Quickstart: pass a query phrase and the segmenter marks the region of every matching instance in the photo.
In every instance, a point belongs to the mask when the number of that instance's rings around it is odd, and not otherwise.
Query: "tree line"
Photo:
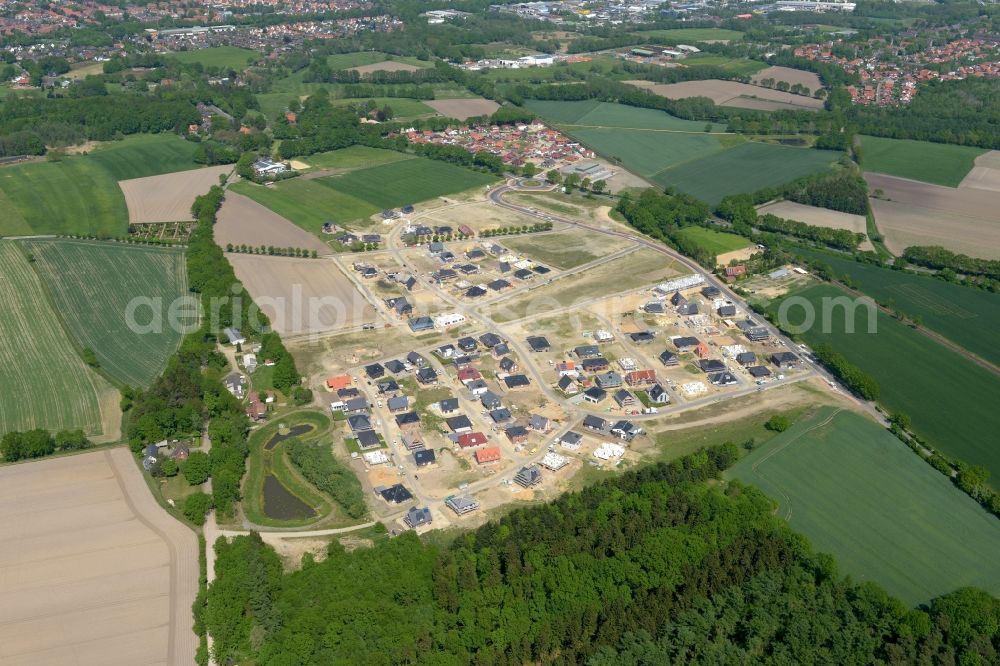
[[[1000,645],[1000,602],[982,591],[966,588],[935,599],[926,607],[911,610],[872,583],[858,584],[841,577],[831,557],[817,554],[773,512],[773,503],[754,488],[735,483],[707,486],[740,455],[736,445],[728,443],[677,460],[632,471],[541,505],[519,508],[443,546],[422,543],[412,532],[349,553],[335,540],[321,563],[306,555],[301,570],[282,574],[280,558],[255,534],[215,543],[217,578],[196,610],[198,622],[211,632],[218,663],[252,661],[264,665],[357,663],[376,664],[506,664],[789,663],[995,663]]]
[[[615,209],[623,215],[628,223],[642,233],[660,240],[711,270],[716,264],[716,255],[678,232],[685,227],[703,224],[709,213],[708,206],[688,195],[681,193],[664,193],[648,188],[636,198],[624,194],[620,199]]]
[[[939,246],[912,246],[906,248],[902,256],[907,261],[914,264],[940,270],[949,270],[966,274],[983,276],[996,280],[1000,280],[1000,261],[973,257],[948,250]]]
[[[78,429],[72,430],[61,430],[54,434],[44,429],[35,429],[27,431],[11,431],[6,433],[0,441],[0,454],[6,462],[11,462],[48,456],[56,452],[74,451],[89,448],[92,444],[83,431]]]

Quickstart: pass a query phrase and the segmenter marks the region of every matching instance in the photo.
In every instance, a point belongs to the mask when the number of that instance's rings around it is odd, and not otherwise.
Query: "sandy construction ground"
[[[725,106],[768,110],[797,109],[815,110],[823,107],[823,102],[813,98],[733,81],[717,80],[705,80],[703,81],[688,81],[670,84],[658,84],[647,81],[629,81],[625,82],[671,99],[680,99],[692,97],[708,97],[718,105]]]
[[[807,71],[781,66],[771,66],[760,71],[751,78],[752,82],[756,84],[762,80],[770,78],[776,81],[785,81],[791,85],[798,84],[806,86],[812,93],[823,86],[817,74]]]
[[[965,177],[960,184],[960,188],[980,189],[1000,192],[1000,151],[991,151],[982,155],[975,160],[975,166]]]
[[[230,254],[228,257],[237,275],[263,312],[268,316],[275,331],[282,335],[299,335],[324,333],[375,321],[375,313],[372,306],[332,261],[323,259],[302,259],[239,254]]]
[[[782,218],[801,222],[815,226],[837,229],[844,229],[858,233],[867,234],[867,221],[865,216],[845,213],[788,201],[782,201],[757,208],[760,214],[769,213]],[[865,240],[860,246],[862,250],[874,250],[869,240]]]
[[[106,666],[148,664],[188,665],[194,663],[197,638],[192,630],[191,607],[197,592],[199,570],[197,536],[162,510],[154,500],[127,448],[120,448],[0,468],[0,590],[0,662],[6,666],[64,664]]]
[[[331,253],[330,247],[315,236],[250,198],[227,190],[225,200],[219,211],[214,229],[214,237],[218,245],[223,248],[230,243],[235,245],[297,247],[316,251],[323,254]]]
[[[745,261],[749,259],[755,254],[761,251],[755,246],[752,246],[717,255],[716,259],[717,265],[724,266],[728,266],[731,261]]]
[[[500,107],[497,103],[491,100],[479,98],[477,99],[464,99],[432,100],[423,102],[445,117],[461,120],[474,116],[491,115]]]
[[[230,174],[233,168],[232,164],[215,166],[148,177],[119,181],[119,185],[125,197],[129,212],[129,223],[192,221],[191,207],[196,197],[207,193],[211,186],[219,184],[219,174]]]
[[[379,71],[393,72],[400,71],[414,72],[421,68],[410,64],[393,61],[385,61],[351,68],[349,68],[363,74]]]
[[[882,189],[882,197],[870,199],[877,224],[889,250],[898,254],[911,245],[938,245],[954,251],[977,257],[995,259],[1000,258],[1000,192],[974,188],[951,188],[867,172],[865,177],[871,191]]]

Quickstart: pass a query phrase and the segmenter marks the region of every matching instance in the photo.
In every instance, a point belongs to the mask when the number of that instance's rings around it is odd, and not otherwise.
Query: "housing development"
[[[994,10],[978,3],[577,1],[425,5],[347,0],[103,3],[0,3],[0,457],[0,664],[165,665],[410,664],[1000,664],[1000,449],[1000,350],[1000,95]]]

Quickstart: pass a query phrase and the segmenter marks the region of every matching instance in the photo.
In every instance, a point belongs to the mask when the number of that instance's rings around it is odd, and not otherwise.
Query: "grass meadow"
[[[325,186],[322,179],[312,179],[294,178],[267,187],[244,181],[230,186],[233,191],[249,197],[309,232],[319,235],[325,222],[330,221],[349,226],[374,214],[381,209],[361,199]]]
[[[726,475],[758,487],[778,503],[780,513],[795,530],[807,536],[817,550],[834,554],[841,571],[857,581],[874,581],[913,607],[963,586],[977,586],[995,595],[1000,593],[1000,562],[993,555],[1000,547],[1000,522],[884,429],[866,417],[828,407],[803,420],[740,460]]]
[[[838,276],[849,276],[854,287],[893,309],[901,311],[910,317],[920,314],[924,326],[988,361],[1000,366],[1000,352],[995,339],[1000,326],[1000,295],[983,290],[950,283],[928,276],[893,270],[856,262],[848,258],[825,252],[802,250],[805,256],[820,260],[830,265]]]
[[[347,148],[315,154],[300,159],[310,166],[321,169],[362,169],[415,158],[411,155],[394,151],[356,145]]]
[[[862,165],[864,170],[956,188],[973,167],[976,158],[985,153],[986,149],[913,140],[893,139],[861,135]]]
[[[118,420],[117,393],[110,384],[85,364],[63,328],[48,298],[43,285],[20,247],[13,241],[0,241],[0,313],[0,337],[3,341],[0,348],[0,434],[13,430],[81,428],[91,435],[107,434],[110,424]]]
[[[261,57],[258,52],[231,46],[220,46],[218,47],[204,48],[174,53],[170,55],[185,64],[199,63],[206,67],[216,67],[224,69],[230,69],[241,71],[248,67],[249,58],[257,59]]]
[[[422,68],[428,68],[433,66],[432,62],[425,60],[420,60],[414,57],[393,55],[375,51],[363,51],[338,54],[334,54],[327,57],[327,65],[334,70],[339,70],[390,61],[398,62]]]
[[[637,32],[638,36],[653,37],[666,40],[674,40],[679,43],[685,43],[711,41],[720,41],[724,40],[733,41],[741,40],[743,33],[739,31],[721,28],[682,28],[680,29],[663,29]]]
[[[128,210],[117,181],[197,168],[192,158],[196,145],[171,134],[139,135],[103,145],[87,155],[64,156],[58,162],[36,161],[0,168],[0,235],[61,234],[123,235],[127,228]]]
[[[814,284],[789,295],[803,297],[812,304],[817,315],[816,324],[800,336],[809,344],[826,342],[875,379],[881,388],[881,402],[890,413],[903,412],[911,417],[913,430],[931,445],[949,456],[990,469],[993,479],[1000,479],[1000,447],[996,446],[995,432],[1000,431],[1000,378],[957,353],[937,343],[918,331],[882,313],[878,313],[876,332],[869,335],[867,308],[857,308],[854,317],[854,333],[847,332],[845,308],[835,307],[829,317],[822,317],[823,298],[846,296],[846,292],[830,284]],[[803,307],[793,307],[787,313],[790,324],[797,325],[803,322]]]
[[[748,247],[751,242],[739,235],[709,229],[702,227],[694,226],[682,229],[679,233],[690,241],[717,255],[723,254]]]
[[[742,58],[733,58],[726,56],[704,53],[690,55],[684,59],[684,64],[690,67],[703,66],[715,66],[733,74],[751,76],[768,67],[766,63],[754,60]]]
[[[34,259],[33,265],[47,288],[59,316],[78,347],[93,350],[103,371],[116,381],[135,387],[147,387],[160,373],[182,340],[182,332],[169,325],[166,310],[175,299],[188,293],[184,253],[179,249],[133,246],[114,243],[65,240],[33,240],[24,242],[25,249]],[[159,300],[164,306],[157,312],[164,319],[161,330],[148,333],[135,332],[128,326],[127,315],[130,301],[138,297]],[[137,323],[150,323],[154,315],[150,307],[138,309],[135,316]],[[183,324],[197,323],[196,315],[179,320]],[[73,279],[66,279],[66,266],[72,266]]]

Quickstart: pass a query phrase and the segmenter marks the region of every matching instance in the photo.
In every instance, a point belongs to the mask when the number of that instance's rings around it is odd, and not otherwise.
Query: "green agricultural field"
[[[718,255],[746,248],[752,243],[745,238],[738,235],[714,230],[703,227],[694,226],[682,229],[679,233],[686,238],[712,253]]]
[[[751,192],[767,187],[777,186],[803,176],[828,170],[841,154],[836,152],[759,143],[744,143],[733,148],[662,171],[651,179],[660,186],[671,187],[689,194],[712,205],[716,204],[727,195]]]
[[[600,129],[573,129],[571,135],[599,154],[606,156],[614,162],[620,163],[631,172],[644,177],[652,177],[663,170],[722,151],[722,146],[716,136],[709,134],[684,133],[664,131],[636,130],[614,128]]]
[[[117,181],[197,168],[192,158],[196,145],[170,134],[132,136],[122,141],[105,144],[87,155],[66,156],[57,162],[40,161],[14,165],[0,169],[0,216],[0,235],[57,234],[89,234],[124,235],[128,219],[127,207]]]
[[[34,267],[45,284],[58,314],[79,349],[93,349],[103,371],[116,381],[135,387],[146,387],[161,373],[168,359],[177,349],[185,331],[172,325],[168,316],[168,308],[180,297],[188,293],[184,253],[179,249],[135,246],[113,243],[64,240],[33,240],[24,242],[25,249],[34,259]],[[153,324],[156,314],[162,317],[162,327],[149,333],[131,330],[128,321],[129,303],[138,297],[150,303],[161,303],[154,314],[152,305],[139,308],[133,316],[137,324]],[[187,327],[197,324],[196,299],[178,313],[194,315],[177,318],[177,323]],[[66,279],[66,267],[72,266],[73,279]]]
[[[108,382],[86,366],[67,335],[47,297],[44,286],[16,242],[0,241],[0,335],[0,397],[0,434],[8,431],[41,428],[52,430],[81,428],[93,436],[117,437],[120,417],[117,392]]]
[[[354,171],[343,175],[321,178],[316,181],[342,194],[353,196],[374,206],[379,210],[397,207],[485,186],[497,181],[497,176],[471,170],[436,160],[417,158]]]
[[[902,311],[909,317],[920,316],[925,327],[943,336],[988,361],[1000,366],[1000,350],[994,340],[1000,328],[1000,295],[986,291],[950,283],[928,276],[882,268],[869,264],[864,264],[831,253],[801,250],[805,256],[820,260],[831,266],[837,276],[849,276],[854,287],[883,303],[887,303],[891,309]]]
[[[1000,429],[1000,378],[975,363],[935,342],[923,334],[882,313],[877,314],[877,333],[868,334],[868,309],[859,306],[854,313],[854,333],[847,332],[845,308],[835,307],[830,317],[823,318],[823,298],[847,296],[846,292],[829,284],[814,284],[790,295],[805,298],[816,312],[816,324],[800,336],[809,344],[826,342],[875,379],[881,388],[881,401],[890,413],[903,412],[911,417],[913,430],[930,444],[947,455],[989,469],[994,480],[1000,479],[1000,447],[996,446],[996,434]],[[798,326],[804,320],[803,307],[789,308],[788,322]]]
[[[231,185],[232,191],[246,195],[307,231],[319,235],[325,222],[330,221],[350,226],[360,220],[364,220],[382,209],[358,198],[326,186],[323,179],[307,180],[303,178],[293,178],[268,187],[245,181]]]
[[[183,63],[200,63],[205,67],[215,67],[227,70],[231,69],[241,71],[248,67],[249,58],[260,59],[260,54],[255,51],[229,46],[218,46],[174,53],[170,55]]]
[[[369,99],[373,99],[380,109],[387,106],[392,109],[394,119],[401,119],[427,115],[435,115],[436,111],[419,100],[400,97],[377,97],[373,98],[344,98],[330,100],[334,106],[365,105]]]
[[[334,70],[340,70],[388,61],[393,61],[412,65],[417,67],[428,68],[433,66],[432,62],[408,56],[400,56],[379,52],[370,52],[364,51],[330,55],[327,59],[328,66]]]
[[[952,187],[957,187],[972,168],[977,157],[985,153],[985,149],[971,147],[911,140],[891,139],[869,136],[861,136],[862,166],[865,171],[876,172]]]
[[[597,56],[588,61],[569,63],[562,62],[548,67],[532,67],[513,69],[498,68],[485,71],[481,75],[486,78],[497,81],[548,81],[574,79],[578,81],[584,80],[587,76],[598,72],[603,75],[615,77],[624,74],[624,66],[622,60],[606,56]]]
[[[692,67],[699,66],[714,66],[719,67],[730,73],[749,76],[755,74],[769,66],[765,63],[754,60],[742,58],[733,58],[705,53],[690,55],[683,60],[685,64]]]
[[[414,158],[414,156],[408,154],[390,150],[386,150],[358,145],[343,149],[315,154],[301,159],[307,164],[318,169],[362,169]]]
[[[720,28],[684,28],[682,29],[664,29],[638,32],[637,34],[643,37],[648,36],[668,40],[673,40],[679,43],[689,43],[709,41],[736,41],[742,38],[743,32]]]
[[[757,486],[779,503],[779,514],[787,519],[793,529],[806,535],[818,551],[833,553],[842,572],[859,581],[874,581],[913,607],[963,586],[975,586],[994,594],[1000,593],[1000,563],[994,555],[1000,548],[1000,523],[897,439],[869,419],[854,413],[827,408],[804,420],[739,461],[726,475]]]
[[[682,132],[705,133],[706,122],[685,120],[671,115],[663,111],[590,100],[580,101],[561,101],[529,100],[526,105],[531,110],[556,124],[569,126],[570,131],[579,127],[640,129],[647,130],[665,130]],[[713,132],[725,132],[725,125],[715,124],[711,126]]]

